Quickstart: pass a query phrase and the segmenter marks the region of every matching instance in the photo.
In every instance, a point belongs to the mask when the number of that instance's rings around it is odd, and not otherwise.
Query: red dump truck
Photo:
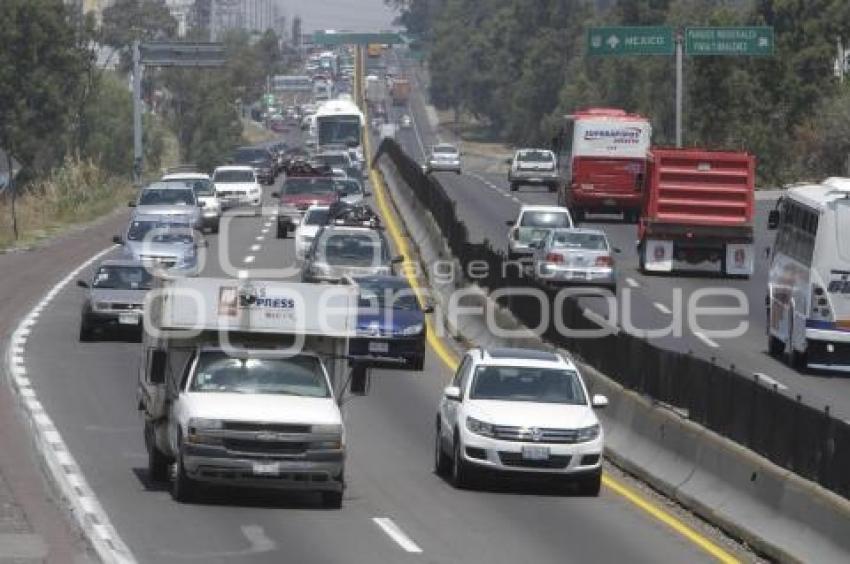
[[[582,222],[586,213],[622,213],[626,221],[637,222],[641,208],[646,172],[646,163],[651,140],[651,127],[648,118],[616,108],[586,108],[567,116],[566,125],[559,134],[559,162],[564,182],[559,191],[558,204],[570,208],[573,218]]]
[[[754,238],[753,233],[755,158],[744,152],[727,152],[692,149],[669,149],[653,148],[649,154],[647,177],[638,232],[639,265],[642,272],[704,271],[708,270],[728,276],[750,277],[754,266]]]
[[[406,105],[408,102],[411,90],[411,85],[408,79],[398,78],[397,79],[393,79],[390,90],[390,94],[393,105],[398,106]]]

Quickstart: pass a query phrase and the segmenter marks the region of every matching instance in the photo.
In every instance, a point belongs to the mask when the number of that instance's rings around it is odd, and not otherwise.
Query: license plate
[[[125,313],[124,314],[120,314],[118,318],[119,324],[124,325],[139,325],[139,317],[137,314]]]
[[[522,458],[525,460],[549,460],[549,448],[541,446],[522,446]]]
[[[268,476],[269,475],[278,475],[280,471],[279,463],[253,463],[253,474],[256,475]]]
[[[368,343],[368,349],[370,353],[389,353],[389,343],[384,341],[373,341]]]

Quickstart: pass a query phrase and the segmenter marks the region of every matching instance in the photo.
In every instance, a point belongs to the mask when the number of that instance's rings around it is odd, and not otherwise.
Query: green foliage
[[[613,106],[640,113],[652,118],[655,144],[672,144],[674,136],[674,62],[672,57],[593,58],[585,55],[586,28],[595,25],[667,25],[675,27],[707,25],[771,25],[775,28],[776,56],[765,58],[729,57],[687,57],[685,65],[685,141],[687,145],[748,150],[758,156],[761,182],[770,183],[845,172],[848,148],[842,140],[850,137],[850,121],[844,119],[850,102],[833,75],[836,36],[850,44],[850,2],[841,0],[537,0],[387,0],[401,11],[400,21],[429,41],[430,96],[437,107],[469,113],[487,125],[494,137],[517,144],[546,143],[562,123],[562,115],[584,106]]]
[[[164,0],[116,0],[113,4],[103,10],[102,23],[102,40],[104,44],[120,49],[129,47],[134,40],[158,40],[172,38],[176,35],[178,23],[172,16]]]

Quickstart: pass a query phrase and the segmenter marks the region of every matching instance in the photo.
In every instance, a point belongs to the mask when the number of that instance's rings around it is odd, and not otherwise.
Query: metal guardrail
[[[543,334],[546,340],[573,353],[625,387],[668,405],[689,419],[756,452],[773,462],[846,498],[850,498],[850,424],[831,416],[828,409],[819,410],[783,394],[776,387],[736,371],[734,366],[727,367],[689,354],[660,349],[646,340],[623,331],[593,339],[567,337],[550,325]],[[464,272],[471,261],[486,261],[489,275],[475,282],[491,291],[503,288],[538,288],[551,296],[551,291],[514,268],[501,269],[508,257],[487,242],[470,244],[468,231],[458,216],[455,204],[437,179],[423,173],[420,165],[408,156],[393,139],[385,139],[378,149],[375,160],[384,155],[391,159],[405,182],[433,217]],[[541,314],[539,301],[534,297],[514,297],[501,303],[528,327],[539,327]],[[566,327],[579,330],[599,329],[599,325],[587,319],[575,299],[567,298],[563,303],[562,319]]]

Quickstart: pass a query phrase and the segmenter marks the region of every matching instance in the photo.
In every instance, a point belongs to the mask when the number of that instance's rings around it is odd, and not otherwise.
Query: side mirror
[[[506,225],[511,227],[515,225],[515,220],[508,220],[504,222]]]
[[[528,246],[533,249],[538,249],[542,248],[543,241],[539,240],[535,240],[535,241],[530,242]]]
[[[461,389],[457,386],[449,386],[444,389],[444,396],[447,400],[454,401],[460,401],[461,397]]]
[[[149,372],[149,379],[152,384],[160,385],[165,383],[166,374],[167,356],[166,352],[162,350],[154,350],[151,354]]]
[[[120,236],[116,235],[117,236],[113,236],[112,241],[115,244],[119,245],[123,245],[124,243],[124,241]]]
[[[271,197],[276,198],[280,198],[280,193],[278,192],[272,192],[271,195]]]
[[[618,247],[615,247],[612,249],[615,254],[619,254],[623,251]]]
[[[86,281],[82,280],[77,280],[77,286],[79,287],[88,289],[90,286]]]
[[[392,258],[391,261],[392,264],[400,264],[404,262],[404,257],[400,255]]]
[[[135,206],[137,205],[135,201],[129,201],[128,203],[128,207],[133,208],[137,207]]]
[[[428,166],[427,165],[423,165],[421,166],[423,173],[428,174],[429,174],[430,171]]]
[[[506,158],[504,161],[505,164],[512,165],[513,163],[513,159],[511,158]]]
[[[779,210],[774,210],[769,211],[768,220],[768,229],[773,230],[777,229],[779,225],[780,221],[780,214]]]
[[[606,396],[599,394],[594,394],[592,397],[591,404],[593,408],[601,409],[607,407],[609,403],[608,399]]]

